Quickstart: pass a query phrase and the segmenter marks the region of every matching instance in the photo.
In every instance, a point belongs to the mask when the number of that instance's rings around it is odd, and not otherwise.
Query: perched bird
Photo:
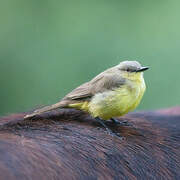
[[[142,67],[140,63],[136,61],[124,61],[119,64],[115,66],[104,71],[88,82],[85,83],[78,87],[68,94],[59,102],[55,104],[36,110],[31,114],[25,116],[25,118],[30,118],[43,113],[49,111],[59,108],[73,108],[81,110],[89,113],[93,117],[97,119],[106,129],[108,129],[106,125],[101,121],[110,119],[114,122],[118,122],[113,118],[116,117],[121,116],[129,112],[134,110],[139,104],[144,94],[146,87],[143,76],[143,72],[149,68],[147,67]]]

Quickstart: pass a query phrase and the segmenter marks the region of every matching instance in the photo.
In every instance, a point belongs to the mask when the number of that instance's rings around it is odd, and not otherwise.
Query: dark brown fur
[[[29,179],[41,179],[45,180],[56,179],[62,179],[66,180],[77,179],[82,179],[86,180],[91,179],[113,179],[132,180],[136,179],[141,180],[176,180],[180,179],[180,107],[178,108],[160,111],[132,113],[120,118],[120,120],[126,120],[132,125],[126,126],[127,125],[116,127],[110,122],[105,123],[115,132],[119,132],[124,138],[123,140],[115,136],[108,135],[104,129],[93,119],[86,114],[76,110],[70,109],[63,109],[44,114],[31,120],[23,120],[24,114],[17,114],[0,118],[0,180]]]

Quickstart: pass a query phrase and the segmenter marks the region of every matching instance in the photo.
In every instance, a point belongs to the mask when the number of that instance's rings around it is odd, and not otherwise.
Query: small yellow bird
[[[59,108],[73,108],[88,112],[91,116],[95,118],[107,129],[106,125],[100,120],[106,120],[110,119],[114,122],[118,122],[113,118],[116,117],[121,116],[135,109],[139,104],[144,94],[146,87],[143,76],[143,72],[150,68],[146,67],[142,67],[140,63],[136,61],[124,61],[117,65],[108,69],[98,75],[90,81],[85,83],[78,87],[68,94],[59,102],[53,105],[45,107],[41,109],[36,110],[31,114],[25,116],[25,118],[29,118],[43,113],[49,111]]]

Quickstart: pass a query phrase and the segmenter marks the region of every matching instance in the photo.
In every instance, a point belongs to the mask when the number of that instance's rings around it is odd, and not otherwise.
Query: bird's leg
[[[120,123],[117,119],[113,118],[109,119],[115,124],[120,124]]]
[[[128,121],[123,121],[121,122],[114,118],[111,118],[112,122],[117,125],[128,125]]]
[[[106,124],[104,124],[103,120],[98,117],[94,118],[104,127],[109,134],[114,134],[111,129],[110,130]]]
[[[110,130],[106,124],[104,124],[103,120],[98,117],[94,118],[105,128],[108,133],[109,134],[115,136],[119,136],[117,137],[123,139],[123,137],[119,134],[121,133],[116,133],[118,134],[114,133],[111,129]]]

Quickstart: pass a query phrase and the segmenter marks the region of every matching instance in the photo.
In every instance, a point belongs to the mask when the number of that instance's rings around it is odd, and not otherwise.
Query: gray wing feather
[[[74,100],[83,98],[87,98],[92,96],[92,94],[90,90],[90,85],[88,81],[87,83],[85,83],[75,89],[68,94],[62,99],[64,100],[69,99]]]
[[[95,78],[88,82],[83,84],[77,88],[75,89],[64,97],[63,100],[74,100],[89,99],[97,93],[103,92],[109,90],[113,90],[113,89],[121,86],[125,83],[125,79],[121,77],[119,73],[115,73],[109,72],[111,73],[102,73],[95,77]]]

